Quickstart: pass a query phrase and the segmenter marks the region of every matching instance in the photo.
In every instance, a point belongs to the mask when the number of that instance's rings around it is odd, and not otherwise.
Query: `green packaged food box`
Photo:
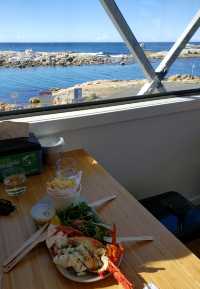
[[[0,179],[2,182],[3,176],[3,171],[8,168],[13,167],[18,167],[23,168],[27,176],[28,175],[32,175],[41,173],[42,167],[42,150],[41,146],[36,137],[32,134],[30,134],[28,138],[24,138],[12,139],[0,141]]]

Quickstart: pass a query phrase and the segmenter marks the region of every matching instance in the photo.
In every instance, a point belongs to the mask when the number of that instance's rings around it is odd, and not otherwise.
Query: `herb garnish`
[[[61,210],[57,211],[57,214],[60,220],[63,225],[69,226],[69,225],[79,230],[84,233],[85,236],[91,237],[101,241],[103,241],[103,237],[109,235],[109,230],[97,224],[102,222],[101,221],[97,215],[93,210],[92,208],[88,206],[85,202],[82,202],[78,204],[73,204],[66,208]]]

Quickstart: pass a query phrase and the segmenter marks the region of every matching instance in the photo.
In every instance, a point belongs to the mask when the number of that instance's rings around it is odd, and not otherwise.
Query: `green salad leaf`
[[[73,204],[66,208],[61,210],[57,211],[57,214],[62,224],[67,226],[71,226],[81,231],[86,236],[94,238],[98,240],[103,241],[103,237],[109,235],[109,230],[104,227],[101,226],[97,224],[102,222],[101,221],[98,216],[92,208],[88,206],[86,202],[82,202],[78,204]]]

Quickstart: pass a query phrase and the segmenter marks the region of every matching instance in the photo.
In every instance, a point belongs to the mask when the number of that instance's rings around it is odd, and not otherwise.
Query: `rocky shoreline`
[[[52,104],[57,105],[71,103],[73,102],[73,95],[72,91],[76,88],[82,88],[83,101],[91,101],[112,98],[117,98],[122,96],[127,97],[137,95],[137,94],[141,88],[147,81],[145,78],[140,80],[97,80],[83,83],[75,85],[75,86],[64,89],[60,89],[52,92]],[[177,74],[167,78],[163,82],[166,87],[169,91],[193,88],[197,88],[197,85],[200,85],[200,77],[196,76],[188,75],[187,74],[183,75]]]
[[[26,50],[24,51],[0,51],[0,67],[14,67],[21,68],[43,66],[78,66],[82,65],[103,64],[109,64],[118,63],[123,65],[131,63],[135,61],[133,56],[129,54],[117,55],[113,55],[98,53],[86,53],[64,52],[37,52],[30,50]],[[196,48],[185,48],[180,55],[181,58],[189,58],[200,57],[200,48],[198,47]],[[166,55],[168,51],[155,52],[149,51],[145,51],[148,58],[153,59],[163,59]]]
[[[29,103],[25,105],[18,105],[4,102],[0,102],[0,112],[7,111],[18,110],[22,109],[31,108],[43,107],[47,106],[68,104],[73,103],[73,90],[76,88],[81,88],[83,97],[82,100],[83,102],[100,100],[113,98],[124,97],[133,96],[137,94],[140,88],[148,81],[144,79],[142,80],[97,80],[89,82],[82,83],[65,89],[58,89],[60,88],[50,89],[42,93],[38,96],[33,97],[29,99]],[[188,89],[193,88],[197,88],[200,84],[200,76],[184,75],[179,74],[171,76],[164,80],[164,84],[168,91]]]

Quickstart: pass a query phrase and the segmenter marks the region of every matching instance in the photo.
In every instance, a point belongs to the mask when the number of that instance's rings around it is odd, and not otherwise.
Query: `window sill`
[[[22,122],[28,122],[32,130],[36,132],[39,135],[47,135],[57,133],[63,131],[72,130],[98,126],[106,125],[119,122],[123,122],[147,118],[188,111],[193,110],[200,110],[200,96],[191,96],[189,97],[177,97],[169,98],[158,100],[151,100],[139,102],[126,103],[117,105],[113,105],[95,108],[86,109],[77,111],[70,111],[66,112],[58,113],[25,117],[17,118],[12,118],[13,121]]]

